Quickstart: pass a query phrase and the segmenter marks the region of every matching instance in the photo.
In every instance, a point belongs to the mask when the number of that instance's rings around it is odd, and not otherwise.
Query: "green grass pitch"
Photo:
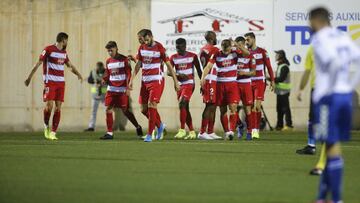
[[[182,202],[204,203],[221,202],[244,202],[249,203],[266,202],[277,203],[312,202],[316,196],[319,178],[308,175],[309,170],[315,165],[318,156],[303,156],[295,154],[295,150],[306,145],[306,132],[283,133],[273,132],[263,132],[261,140],[248,142],[243,140],[225,141],[187,141],[173,140],[173,134],[168,135],[165,140],[151,143],[144,143],[136,138],[132,132],[115,133],[115,139],[111,141],[102,141],[97,138],[103,133],[58,133],[59,141],[48,141],[43,139],[42,133],[0,133],[0,203],[24,203],[28,202],[45,203],[68,203],[113,202],[120,203],[143,202],[169,203]],[[343,145],[345,164],[344,190],[343,195],[345,202],[360,203],[360,132],[353,132],[352,142]]]

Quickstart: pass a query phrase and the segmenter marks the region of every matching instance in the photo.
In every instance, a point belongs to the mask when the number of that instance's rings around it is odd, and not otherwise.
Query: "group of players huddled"
[[[140,46],[135,57],[131,55],[126,56],[119,53],[116,41],[109,41],[105,47],[109,55],[106,64],[105,72],[102,83],[107,85],[107,92],[105,98],[107,133],[99,139],[113,139],[113,108],[120,108],[128,119],[137,128],[137,135],[142,137],[145,142],[150,142],[154,139],[162,140],[165,128],[157,109],[165,86],[164,71],[164,63],[167,67],[167,73],[173,80],[179,103],[180,117],[180,129],[174,138],[179,139],[202,139],[206,140],[223,139],[233,140],[236,131],[240,140],[246,130],[246,140],[259,139],[259,127],[261,116],[261,103],[264,99],[264,94],[266,85],[265,78],[265,67],[270,77],[270,90],[274,89],[274,76],[268,54],[266,50],[257,46],[255,34],[251,32],[233,39],[225,39],[221,41],[221,48],[217,47],[216,33],[208,30],[204,35],[206,43],[201,49],[199,56],[186,50],[186,41],[183,37],[176,40],[176,53],[169,57],[162,44],[154,40],[150,29],[141,29],[137,35]],[[66,51],[68,37],[67,33],[62,32],[57,35],[56,44],[45,47],[29,76],[25,81],[25,85],[28,86],[33,75],[42,63],[44,86],[43,99],[46,104],[44,111],[45,138],[51,140],[57,140],[56,133],[60,119],[61,105],[64,100],[65,81],[64,76],[64,65],[68,66],[75,75],[82,81],[82,76],[70,61]],[[189,102],[195,88],[195,68],[200,80],[201,92],[205,106],[202,116],[201,126],[198,136],[195,132],[189,107]],[[148,118],[148,128],[145,136],[133,113],[129,109],[129,99],[130,91],[134,91],[134,79],[140,70],[142,70],[141,83],[139,98],[142,113]],[[224,133],[223,137],[216,135],[214,131],[215,116],[217,106],[220,110],[220,118]],[[246,116],[245,123],[241,122],[238,110],[238,105],[241,100]],[[55,104],[51,131],[49,125],[49,120]],[[131,67],[131,61],[136,63],[133,73]],[[185,129],[186,124],[189,130],[188,134]]]

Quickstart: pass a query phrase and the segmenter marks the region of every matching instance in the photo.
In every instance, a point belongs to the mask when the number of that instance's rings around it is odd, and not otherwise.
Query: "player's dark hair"
[[[224,39],[223,41],[222,39],[221,46],[222,47],[225,49],[229,47],[231,47],[231,41],[228,39]]]
[[[239,36],[235,38],[235,42],[241,42],[239,41],[244,42],[245,42],[245,38],[241,36]]]
[[[114,41],[109,41],[106,45],[105,47],[106,49],[117,48],[117,43]]]
[[[180,38],[176,39],[175,43],[176,41],[176,44],[182,44],[186,45],[186,40],[183,38]]]
[[[248,32],[250,33],[247,33],[243,36],[248,37],[250,37],[254,39],[256,38],[254,33],[252,32]]]
[[[138,32],[138,36],[139,35],[143,37],[149,36],[153,36],[152,33],[153,32],[149,29],[142,29]]]
[[[213,36],[216,36],[215,32],[211,31],[207,31],[204,36],[207,42],[208,42],[214,39]]]
[[[319,7],[312,9],[309,14],[309,16],[310,20],[315,19],[319,19],[330,24],[330,14],[328,10],[326,8],[322,7]]]
[[[58,33],[56,38],[56,42],[58,42],[58,43],[63,41],[64,40],[68,39],[68,34],[65,33],[65,32],[62,32]]]

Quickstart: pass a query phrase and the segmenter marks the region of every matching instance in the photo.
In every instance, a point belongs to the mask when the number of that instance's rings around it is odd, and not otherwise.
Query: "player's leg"
[[[253,128],[253,122],[252,109],[252,105],[246,105],[245,108],[246,119],[247,129],[246,138],[247,140],[251,140],[252,139],[251,132]]]
[[[56,133],[58,126],[60,122],[61,112],[62,101],[56,100],[55,103],[54,113],[52,121],[52,127],[49,137],[52,140],[57,140],[58,138],[56,137]]]
[[[51,101],[46,101],[45,107],[43,112],[44,122],[44,135],[46,139],[49,139],[50,131],[49,122],[52,110],[54,105],[54,101],[50,100]]]
[[[259,139],[260,137],[259,133],[259,129],[261,118],[261,109],[262,101],[260,100],[255,100],[255,102],[254,107],[252,113],[253,111],[254,123],[253,121],[254,127],[252,131],[252,138],[255,139]]]
[[[187,114],[186,123],[189,129],[189,134],[186,138],[185,136],[185,139],[196,139],[196,134],[194,130],[192,119],[192,118],[189,107],[189,102],[187,102],[186,108]]]
[[[327,155],[326,154],[326,144],[324,143],[322,143],[321,146],[320,154],[318,162],[317,162],[315,167],[314,168],[310,170],[309,174],[312,175],[321,175],[324,169],[325,168]]]
[[[229,139],[227,138],[231,139],[232,138],[228,137],[229,129],[229,125],[228,112],[227,105],[221,105],[220,108],[220,118],[223,129],[225,134],[224,139]]]
[[[109,92],[107,92],[105,96],[105,104],[106,108],[105,113],[106,111],[106,121],[107,131],[100,139],[106,140],[109,139],[113,139],[113,125],[114,121],[113,112],[113,108],[117,105],[115,104],[119,103],[118,98],[116,94],[112,94]]]
[[[308,124],[308,142],[306,146],[300,149],[296,150],[297,155],[298,154],[311,155],[315,155],[316,153],[316,143],[313,129],[314,129],[313,125],[314,121],[314,106],[315,106],[312,100],[313,90],[313,89],[311,90],[310,101],[309,115]]]
[[[180,128],[175,136],[176,139],[182,139],[186,137],[186,132],[185,127],[187,116],[188,111],[187,111],[186,107],[188,106],[188,102],[186,101],[184,97],[180,96],[179,104],[180,116]]]
[[[126,94],[122,94],[121,96],[120,94],[120,106],[123,113],[134,126],[135,127],[137,132],[137,136],[143,136],[142,129],[142,128],[139,124],[134,115],[130,110],[129,105],[129,98]]]
[[[149,102],[148,107],[148,113],[149,117],[148,122],[148,131],[145,139],[143,140],[146,142],[150,142],[152,141],[152,137],[151,135],[155,128],[155,124],[157,117],[157,103],[155,102]]]
[[[233,139],[235,130],[236,130],[236,128],[238,121],[237,107],[237,103],[232,103],[230,104],[229,105],[230,114],[229,116],[230,124],[229,135],[228,137],[232,139]]]

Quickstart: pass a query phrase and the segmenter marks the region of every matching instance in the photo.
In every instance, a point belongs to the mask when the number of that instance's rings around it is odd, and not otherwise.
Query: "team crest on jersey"
[[[60,58],[57,60],[59,64],[64,64],[65,60],[65,59]]]
[[[143,58],[143,62],[146,64],[150,64],[152,61],[152,57],[144,56]]]
[[[232,60],[224,60],[222,63],[224,67],[227,67],[232,65]]]
[[[183,64],[178,64],[178,67],[181,69],[186,69],[187,68],[187,64],[185,63],[181,63]]]

